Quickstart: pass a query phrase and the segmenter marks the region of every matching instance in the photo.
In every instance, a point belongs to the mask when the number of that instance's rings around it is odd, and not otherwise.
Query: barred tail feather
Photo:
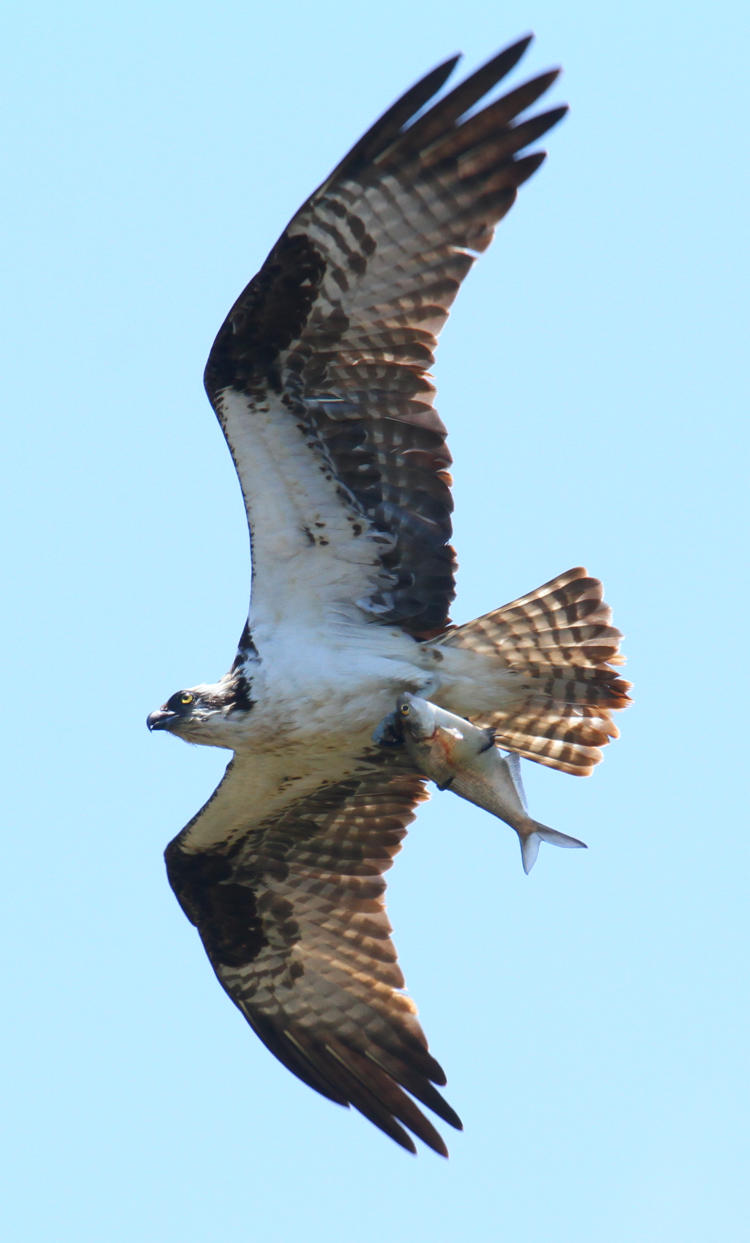
[[[434,641],[439,647],[465,649],[481,660],[476,672],[485,683],[482,701],[497,678],[497,703],[467,712],[474,723],[494,729],[498,745],[546,765],[584,776],[602,759],[601,748],[619,733],[609,713],[629,705],[629,684],[612,668],[624,662],[618,648],[622,635],[611,623],[611,609],[604,601],[602,584],[580,567],[565,572],[534,591],[494,611],[450,631]]]

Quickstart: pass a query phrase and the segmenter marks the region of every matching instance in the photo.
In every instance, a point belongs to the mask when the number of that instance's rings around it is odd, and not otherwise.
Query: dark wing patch
[[[300,336],[309,317],[325,271],[325,259],[305,236],[289,237],[285,234],[266,261],[260,274],[249,285],[233,308],[214,342],[205,373],[206,388],[213,402],[216,391],[228,386],[251,391],[268,386],[278,392],[281,387],[280,358]]]
[[[374,615],[421,638],[444,630],[454,592],[455,555],[450,545],[452,508],[446,431],[433,405],[434,389],[426,371],[432,364],[437,337],[464,276],[515,199],[516,191],[545,157],[521,152],[560,119],[566,109],[556,108],[525,121],[517,120],[552,84],[557,72],[545,73],[474,114],[465,115],[519,60],[531,39],[524,39],[494,58],[421,116],[417,113],[439,89],[454,66],[455,58],[432,72],[402,97],[362,138],[293,219],[259,273],[235,303],[217,337],[206,368],[206,386],[231,447],[248,426],[234,427],[222,408],[221,393],[237,389],[261,406],[269,390],[282,394],[287,409],[340,483],[343,499],[361,513],[368,527],[386,535],[381,558],[386,575],[365,605]]]
[[[442,1138],[411,1098],[415,1097],[451,1125],[461,1128],[460,1120],[433,1085],[446,1083],[442,1069],[430,1054],[412,1002],[405,994],[384,904],[384,871],[389,868],[419,801],[425,797],[422,779],[396,771],[393,761],[380,759],[367,771],[296,801],[283,815],[255,826],[225,849],[196,852],[185,849],[184,833],[165,852],[170,882],[186,914],[197,927],[220,982],[269,1050],[302,1080],[337,1103],[352,1105],[405,1148],[415,1151],[408,1130],[438,1152],[447,1155]]]

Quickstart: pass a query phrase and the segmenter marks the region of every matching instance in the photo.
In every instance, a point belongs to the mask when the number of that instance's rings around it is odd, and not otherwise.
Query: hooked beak
[[[157,730],[169,730],[171,725],[177,718],[178,714],[166,708],[161,708],[150,713],[146,722],[147,726],[150,731]]]

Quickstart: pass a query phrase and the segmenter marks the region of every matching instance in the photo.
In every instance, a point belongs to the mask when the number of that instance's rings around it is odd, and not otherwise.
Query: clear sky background
[[[21,1243],[171,1243],[505,1239],[520,1243],[685,1243],[746,1238],[748,1137],[747,530],[747,33],[747,9],[739,4],[456,3],[205,3],[104,5],[13,4],[2,43],[4,437],[2,750],[4,775],[2,1105],[2,1238]],[[299,204],[397,93],[447,55],[463,49],[469,69],[532,27],[538,39],[513,81],[560,63],[566,71],[550,102],[569,101],[572,114],[546,141],[550,156],[467,281],[443,336],[435,374],[455,461],[459,621],[491,608],[580,562],[602,578],[623,631],[637,702],[621,719],[622,737],[588,782],[524,765],[531,809],[541,820],[589,842],[588,853],[543,848],[532,876],[523,876],[515,836],[502,824],[444,793],[424,808],[390,877],[389,909],[406,978],[466,1132],[449,1135],[451,1158],[409,1157],[353,1112],[334,1107],[296,1081],[259,1044],[221,990],[165,879],[161,850],[212,791],[227,757],[146,732],[144,716],[180,686],[219,676],[230,664],[246,611],[250,567],[239,486],[200,382],[204,360],[223,315]]]

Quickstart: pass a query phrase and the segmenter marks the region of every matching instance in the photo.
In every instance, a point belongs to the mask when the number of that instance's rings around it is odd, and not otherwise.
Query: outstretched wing
[[[384,871],[390,866],[418,801],[425,797],[423,780],[398,770],[388,756],[362,768],[361,773],[293,800],[284,811],[260,820],[248,812],[239,824],[237,814],[238,757],[204,810],[166,849],[169,880],[186,914],[196,926],[220,982],[263,1042],[299,1078],[333,1101],[353,1106],[405,1148],[416,1150],[408,1130],[441,1154],[448,1155],[442,1138],[411,1098],[415,1097],[450,1124],[460,1128],[461,1122],[433,1085],[446,1083],[444,1073],[429,1051],[412,1002],[405,994],[384,905]],[[222,844],[195,850],[193,843],[201,837]]]
[[[514,201],[518,187],[539,167],[545,155],[522,153],[564,115],[563,106],[522,121],[518,117],[551,86],[557,71],[545,73],[477,112],[469,110],[515,66],[531,40],[526,38],[499,54],[427,111],[417,115],[448,78],[457,57],[434,70],[397,101],[357,144],[290,222],[260,271],[232,308],[214,343],[205,372],[206,387],[228,441],[243,489],[253,543],[253,629],[314,607],[354,605],[421,638],[444,629],[454,591],[455,556],[451,546],[450,458],[429,375],[438,334],[463,278]]]

